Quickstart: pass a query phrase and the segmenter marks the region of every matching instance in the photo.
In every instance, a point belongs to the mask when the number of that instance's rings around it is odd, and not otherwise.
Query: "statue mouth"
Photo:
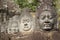
[[[31,29],[31,25],[30,27],[27,23],[25,24],[24,25],[23,31],[24,30],[25,31],[29,31]]]
[[[50,23],[44,23],[45,28],[46,27],[49,27],[50,25]]]
[[[28,31],[32,28],[30,27],[24,27],[23,29],[24,31]]]
[[[43,27],[43,29],[51,29],[51,27]]]
[[[44,25],[43,29],[51,29],[51,24],[49,23],[44,23]]]
[[[43,26],[48,27],[50,26],[50,24],[46,24]]]

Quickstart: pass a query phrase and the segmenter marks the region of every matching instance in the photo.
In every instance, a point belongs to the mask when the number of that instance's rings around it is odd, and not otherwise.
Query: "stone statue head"
[[[24,9],[24,10],[21,15],[20,17],[19,24],[20,24],[19,27],[21,32],[28,32],[32,30],[33,29],[34,21],[33,23],[33,18],[29,12],[28,9]]]
[[[7,30],[8,34],[14,34],[18,32],[19,31],[18,26],[18,22],[16,18],[16,16],[12,16],[14,17],[10,18],[7,26]]]
[[[56,11],[52,8],[49,6],[47,8],[47,4],[46,6],[38,11],[38,21],[40,28],[40,29],[45,30],[51,30],[57,27],[56,25],[57,21],[56,17],[57,19]]]
[[[24,31],[26,31],[30,30],[32,26],[31,25],[31,21],[33,21],[29,18],[30,17],[24,16],[25,17],[21,19],[21,24]]]

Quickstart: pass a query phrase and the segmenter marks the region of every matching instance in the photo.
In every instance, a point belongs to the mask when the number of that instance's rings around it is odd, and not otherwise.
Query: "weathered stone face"
[[[20,25],[20,31],[25,32],[27,32],[33,30],[33,22],[31,18],[26,16],[25,16],[21,18]]]
[[[44,11],[40,14],[39,18],[39,22],[41,27],[41,29],[48,30],[52,29],[54,26],[55,19],[53,14],[49,11]]]
[[[7,27],[7,31],[9,34],[13,34],[19,31],[18,26],[18,16],[17,15],[13,16],[12,18],[10,18],[7,26],[8,28]]]
[[[30,13],[29,15],[29,10],[28,12],[25,8],[22,14],[21,13],[19,24],[19,28],[20,32],[28,32],[33,31],[34,27],[34,20],[32,16],[31,15]]]
[[[22,28],[21,26],[22,30],[27,31],[28,31],[32,28],[31,23],[31,19],[29,17],[25,16],[21,19],[21,24]]]

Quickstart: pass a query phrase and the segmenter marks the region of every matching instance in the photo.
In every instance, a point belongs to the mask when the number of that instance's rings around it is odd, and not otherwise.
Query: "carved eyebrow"
[[[43,16],[43,14],[40,14],[40,16]]]

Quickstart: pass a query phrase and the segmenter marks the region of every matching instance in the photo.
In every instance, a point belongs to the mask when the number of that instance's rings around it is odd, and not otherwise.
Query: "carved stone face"
[[[21,18],[20,29],[20,31],[28,31],[32,29],[32,22],[31,18],[30,18],[26,16],[25,16]]]
[[[41,13],[39,18],[39,22],[41,27],[40,28],[45,30],[49,30],[53,28],[54,26],[53,27],[54,23],[54,18],[51,12],[47,11],[45,11]]]
[[[7,31],[8,31],[9,34],[13,34],[17,32],[18,32],[19,28],[18,30],[18,22],[10,20],[13,22],[9,22]]]

